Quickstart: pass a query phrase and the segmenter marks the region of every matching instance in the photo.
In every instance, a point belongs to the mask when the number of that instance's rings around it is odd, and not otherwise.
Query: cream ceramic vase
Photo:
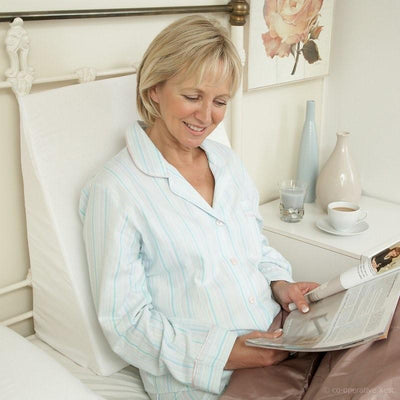
[[[316,201],[325,212],[329,203],[335,201],[347,201],[358,204],[361,196],[361,184],[360,177],[354,162],[351,157],[349,150],[348,144],[350,133],[346,132],[338,132],[336,145],[332,153],[318,176],[316,187]]]

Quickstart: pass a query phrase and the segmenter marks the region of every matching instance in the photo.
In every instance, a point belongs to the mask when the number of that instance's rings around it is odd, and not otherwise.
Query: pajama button
[[[221,220],[217,220],[216,223],[219,227],[220,226],[224,225],[224,224]]]
[[[232,264],[233,265],[237,265],[238,263],[237,259],[235,258],[231,258],[230,261]]]
[[[255,299],[254,297],[249,297],[248,301],[249,299],[249,303],[254,304],[256,300]]]

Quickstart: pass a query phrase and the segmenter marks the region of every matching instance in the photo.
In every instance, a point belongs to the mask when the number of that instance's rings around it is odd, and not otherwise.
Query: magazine
[[[361,256],[359,265],[352,268],[344,272],[337,277],[329,281],[322,284],[305,295],[306,299],[310,302],[315,302],[339,292],[345,290],[382,275],[387,274],[397,268],[400,268],[400,241],[390,246],[377,250],[375,248],[372,252],[372,256],[364,255]],[[290,303],[289,306],[289,310],[294,310],[296,307],[294,303]]]
[[[322,285],[309,294],[310,306],[310,311],[304,314],[296,310],[290,312],[285,321],[283,328],[283,335],[275,339],[256,338],[247,340],[246,345],[291,351],[327,351],[343,349],[356,346],[374,340],[386,338],[394,312],[400,296],[400,241],[393,245],[375,253],[371,256],[362,256],[359,265],[343,273],[338,277]],[[397,256],[397,247],[399,251]]]

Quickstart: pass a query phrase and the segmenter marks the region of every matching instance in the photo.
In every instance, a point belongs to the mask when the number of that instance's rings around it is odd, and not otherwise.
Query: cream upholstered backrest
[[[97,320],[91,295],[78,206],[81,189],[89,178],[110,158],[123,148],[126,128],[137,119],[135,100],[136,80],[134,75],[121,77],[65,87],[28,95],[19,99],[21,122],[21,151],[29,247],[33,282],[34,310],[34,326],[36,334],[47,343],[82,366],[88,367],[98,374],[108,375],[124,367],[126,363],[113,353],[103,335]],[[221,125],[211,137],[216,140],[229,145],[225,131]]]

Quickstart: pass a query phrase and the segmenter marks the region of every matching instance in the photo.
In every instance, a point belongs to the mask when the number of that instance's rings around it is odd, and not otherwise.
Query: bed
[[[0,22],[9,23],[9,28],[4,39],[9,61],[5,74],[7,79],[0,83],[0,90],[13,92],[18,103],[20,119],[20,146],[30,264],[30,268],[26,279],[0,289],[0,295],[5,296],[29,286],[33,287],[33,306],[30,310],[3,320],[0,327],[0,397],[10,399],[91,399],[147,399],[137,368],[128,365],[111,351],[98,324],[91,298],[77,205],[81,188],[100,166],[123,147],[126,128],[137,119],[135,100],[137,60],[129,65],[118,65],[111,69],[102,70],[98,66],[84,67],[63,75],[46,77],[30,65],[28,54],[41,44],[31,43],[27,25],[36,30],[43,21],[79,18],[82,24],[89,23],[95,18],[129,18],[132,24],[136,18],[157,15],[173,15],[175,19],[184,14],[202,13],[229,20],[232,38],[239,50],[244,65],[243,28],[248,10],[247,2],[239,0],[222,5],[120,9],[45,11],[37,12],[13,12],[0,14]],[[241,140],[241,90],[232,101],[227,125],[232,127],[229,140],[223,124],[213,134],[215,140],[238,147]],[[13,327],[21,321],[33,318],[34,334],[24,338],[13,331]]]
[[[30,270],[25,280],[0,288],[0,295],[4,296],[26,287],[33,286],[33,309],[3,320],[0,324],[0,399],[15,399],[148,399],[136,368],[128,365],[111,351],[99,327],[91,297],[77,207],[81,187],[98,167],[123,147],[125,128],[135,120],[135,64],[118,66],[105,70],[93,67],[84,67],[65,75],[45,77],[38,71],[34,74],[29,62],[29,50],[39,48],[29,41],[29,31],[25,29],[24,20],[37,24],[44,20],[71,18],[81,18],[83,23],[97,17],[128,18],[150,15],[197,13],[216,13],[229,16],[232,38],[245,62],[243,46],[244,26],[248,9],[246,1],[236,0],[226,5],[45,12],[25,12],[0,14],[0,22],[10,22],[10,27],[5,38],[9,60],[5,81],[0,82],[0,91],[13,91],[19,107],[20,143],[30,261]],[[222,399],[345,399],[349,398],[378,399],[396,399],[400,397],[400,360],[398,356],[400,319],[397,311],[388,340],[358,347],[350,352],[308,355],[288,360],[276,367],[237,371],[234,375]],[[229,145],[240,155],[243,138],[241,118],[242,90],[233,99],[227,121],[213,133],[215,139]],[[19,321],[32,318],[34,323],[34,334],[24,338],[12,330]],[[46,83],[61,87],[43,90],[36,89],[36,85]]]

